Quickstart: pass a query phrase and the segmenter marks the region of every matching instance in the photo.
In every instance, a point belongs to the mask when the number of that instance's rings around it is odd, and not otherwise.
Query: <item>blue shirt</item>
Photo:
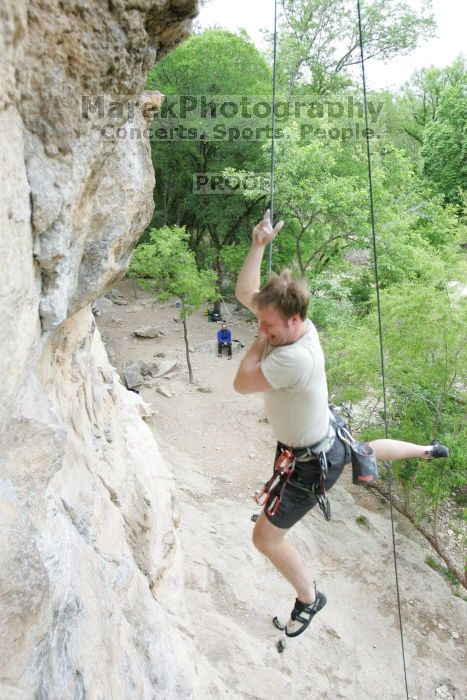
[[[218,331],[217,332],[217,337],[218,343],[224,343],[231,344],[231,331],[227,329],[222,329]]]

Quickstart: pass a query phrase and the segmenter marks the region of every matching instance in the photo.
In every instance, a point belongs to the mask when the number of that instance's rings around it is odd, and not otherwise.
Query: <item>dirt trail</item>
[[[279,655],[274,645],[281,635],[270,623],[274,615],[287,618],[294,601],[293,591],[251,544],[252,514],[256,509],[250,495],[270,474],[275,442],[265,418],[261,396],[237,396],[231,386],[242,351],[229,360],[208,353],[192,352],[195,385],[188,384],[182,326],[175,322],[175,304],[154,304],[150,295],[139,289],[135,300],[133,283],[125,279],[117,287],[129,305],[115,306],[97,319],[118,370],[127,359],[153,360],[159,352],[183,365],[177,376],[162,381],[175,395],[166,399],[153,387],[141,387],[140,395],[158,411],[150,423],[162,453],[173,472],[179,494],[181,519],[178,533],[185,555],[187,602],[196,644],[199,681],[197,700],[209,698],[330,700],[335,698],[397,700],[406,698],[398,623],[389,510],[386,502],[352,484],[347,472],[331,492],[333,519],[327,524],[318,511],[310,513],[290,534],[329,602],[305,634],[295,640],[288,640],[285,652]],[[434,554],[424,539],[402,515],[394,515],[409,694],[419,700],[462,700],[467,682],[464,648],[467,604],[454,596],[445,581],[425,564],[425,556]],[[188,319],[190,347],[214,339],[218,327],[200,313]],[[230,324],[234,336],[247,346],[255,334],[255,326],[233,312]],[[135,339],[132,331],[144,324],[155,325],[167,334],[159,339]],[[366,518],[367,526],[358,525],[359,516]]]

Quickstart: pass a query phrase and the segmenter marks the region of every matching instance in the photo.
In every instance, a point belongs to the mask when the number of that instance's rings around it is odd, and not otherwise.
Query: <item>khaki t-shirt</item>
[[[261,364],[262,373],[274,390],[264,393],[266,414],[278,440],[290,447],[305,447],[316,443],[326,436],[329,430],[328,392],[325,371],[325,360],[315,326],[307,319],[307,329],[304,335],[292,344],[276,347],[267,344]]]

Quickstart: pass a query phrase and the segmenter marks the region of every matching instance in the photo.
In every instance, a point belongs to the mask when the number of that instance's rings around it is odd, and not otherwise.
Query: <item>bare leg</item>
[[[296,591],[298,599],[304,603],[310,604],[314,602],[315,598],[314,590],[298,552],[292,544],[284,539],[287,531],[271,524],[262,512],[253,531],[253,542],[257,549],[268,558],[271,562],[293,587]]]
[[[411,443],[390,439],[377,439],[368,443],[374,450],[378,460],[385,461],[394,461],[399,459],[416,458],[430,459],[429,451],[432,449],[432,445],[422,446]]]

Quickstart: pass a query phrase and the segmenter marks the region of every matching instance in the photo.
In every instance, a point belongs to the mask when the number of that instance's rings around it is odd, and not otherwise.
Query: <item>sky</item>
[[[395,58],[387,64],[372,60],[366,64],[366,77],[370,89],[396,88],[403,84],[416,69],[433,65],[444,67],[460,54],[467,55],[467,0],[432,0],[433,10],[438,27],[437,37],[424,43],[409,56]],[[233,31],[239,28],[245,29],[253,41],[261,48],[262,42],[261,27],[272,31],[274,23],[274,0],[211,0],[200,12],[198,20],[202,28],[214,25],[219,25]],[[420,7],[422,0],[408,0],[413,7]]]

